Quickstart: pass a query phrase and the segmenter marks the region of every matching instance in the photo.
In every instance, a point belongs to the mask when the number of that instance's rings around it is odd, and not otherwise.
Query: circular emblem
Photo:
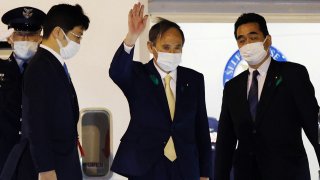
[[[227,63],[224,70],[223,81],[223,86],[224,86],[226,82],[227,82],[237,75],[244,71],[244,70],[248,69],[248,63],[243,60],[242,59],[239,50],[237,50],[230,58]],[[270,54],[273,59],[277,61],[287,61],[286,57],[277,49],[275,47],[271,46],[270,49]]]

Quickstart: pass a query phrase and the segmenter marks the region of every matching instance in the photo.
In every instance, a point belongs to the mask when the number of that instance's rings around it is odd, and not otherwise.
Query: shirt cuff
[[[126,45],[127,44],[123,43],[125,52],[129,54],[130,54],[130,53],[134,46],[131,47]]]

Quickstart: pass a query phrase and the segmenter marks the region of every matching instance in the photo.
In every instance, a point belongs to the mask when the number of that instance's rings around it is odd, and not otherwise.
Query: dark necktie
[[[63,65],[64,69],[69,81],[70,81],[70,76],[68,70],[68,69],[65,63]]]
[[[252,120],[255,121],[256,111],[257,111],[258,99],[258,82],[257,77],[259,74],[260,73],[256,70],[254,70],[252,76],[252,80],[249,92],[248,99]]]
[[[27,61],[26,63],[25,61],[22,66],[23,67],[22,74],[24,73],[28,65]]]

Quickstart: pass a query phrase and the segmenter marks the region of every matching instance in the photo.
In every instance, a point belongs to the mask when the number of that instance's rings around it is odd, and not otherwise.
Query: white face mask
[[[28,60],[33,57],[36,52],[38,47],[38,43],[37,42],[27,41],[15,41],[13,44],[13,49],[15,56],[19,59],[24,60]]]
[[[69,39],[66,35],[62,29],[62,31],[68,43],[65,47],[63,47],[61,42],[57,39],[56,38],[59,47],[60,49],[60,54],[62,58],[66,60],[67,59],[71,58],[72,57],[78,52],[80,48],[80,44],[77,43]]]
[[[263,44],[265,43],[266,39],[262,42],[258,42],[252,43],[245,45],[239,49],[241,55],[244,60],[250,65],[256,65],[262,62],[267,55],[267,51],[264,49],[264,45]]]
[[[155,49],[158,55],[157,60],[158,61],[156,61],[159,66],[163,71],[168,72],[175,70],[181,62],[182,60],[182,53],[170,53],[160,52]]]

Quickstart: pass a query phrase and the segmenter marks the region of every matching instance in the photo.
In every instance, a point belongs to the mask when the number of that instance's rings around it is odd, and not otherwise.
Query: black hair
[[[58,26],[62,28],[65,32],[66,33],[73,29],[73,28],[77,26],[81,26],[84,30],[87,30],[89,26],[90,21],[88,17],[85,15],[81,6],[77,4],[73,6],[74,5],[64,4],[60,4],[52,7],[51,8],[47,14],[47,15],[44,22],[43,29],[43,38],[46,39],[49,37],[54,28]]]
[[[256,23],[258,24],[261,31],[265,37],[268,35],[269,35],[268,29],[266,23],[266,21],[264,17],[258,14],[254,13],[244,13],[239,17],[235,23],[234,28],[234,35],[237,40],[237,31],[238,27],[244,24],[251,23]]]
[[[156,44],[157,38],[161,37],[165,32],[171,28],[173,28],[177,29],[180,33],[182,37],[182,43],[183,45],[185,41],[184,34],[179,25],[174,22],[170,21],[166,19],[158,17],[158,22],[152,26],[149,32],[149,41],[153,43],[154,44]]]

